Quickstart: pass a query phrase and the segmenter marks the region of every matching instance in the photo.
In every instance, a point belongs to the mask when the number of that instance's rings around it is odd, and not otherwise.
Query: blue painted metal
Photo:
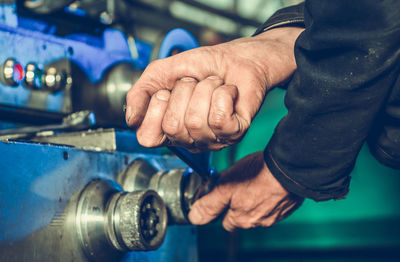
[[[78,65],[82,68],[91,82],[96,82],[100,80],[103,73],[108,67],[116,63],[124,61],[132,61],[139,68],[144,68],[149,62],[152,46],[145,42],[139,40],[135,41],[136,47],[138,51],[138,58],[133,59],[130,53],[128,44],[125,36],[121,31],[114,29],[106,29],[101,36],[97,37],[85,34],[76,34],[63,37],[56,36],[52,34],[51,25],[44,21],[37,20],[20,17],[16,17],[15,5],[10,5],[0,4],[0,19],[0,64],[4,62],[7,58],[14,58],[20,62],[23,66],[30,62],[35,62],[42,68],[46,65],[55,61],[66,58]],[[69,90],[65,90],[54,94],[30,90],[20,85],[16,87],[12,87],[6,86],[0,83],[0,104],[9,105],[55,112],[68,113],[72,111]]]
[[[195,48],[199,46],[199,44],[195,38],[191,33],[184,29],[180,28],[176,28],[167,33],[167,34],[163,40],[160,47],[158,58],[164,58],[170,56],[172,50],[177,49],[181,51],[186,51]]]
[[[185,167],[184,163],[175,157],[168,157],[160,155],[158,149],[152,152],[147,149],[142,154],[143,150],[139,145],[130,149],[137,153],[117,152],[113,153],[86,151],[66,146],[56,146],[18,142],[0,142],[0,151],[3,156],[0,160],[0,261],[16,261],[6,253],[12,248],[21,248],[21,253],[28,245],[39,258],[43,253],[45,242],[32,246],[31,240],[52,230],[60,235],[60,241],[52,244],[58,248],[60,254],[67,251],[78,261],[87,261],[78,245],[76,250],[65,250],[71,247],[62,241],[73,241],[67,236],[72,232],[65,232],[71,229],[70,224],[75,222],[63,216],[63,212],[69,203],[89,181],[96,178],[113,179],[133,160],[139,158],[146,159],[160,170]],[[168,228],[166,239],[159,250],[150,252],[131,252],[121,261],[197,261],[197,248],[196,229],[191,226],[176,226]],[[60,261],[53,257],[49,256],[50,261]],[[28,261],[36,261],[34,258]],[[21,254],[13,254],[17,256]]]
[[[116,142],[118,152],[94,152],[67,146],[47,145],[28,142],[0,142],[0,261],[60,261],[67,251],[71,261],[88,261],[69,226],[75,222],[62,213],[74,200],[85,185],[94,178],[115,179],[119,172],[136,158],[145,158],[159,169],[168,169],[186,167],[177,157],[160,155],[160,150],[145,149],[138,144],[132,133],[122,132]],[[24,66],[30,62],[35,62],[42,68],[49,63],[66,58],[80,66],[91,82],[98,82],[108,67],[121,61],[133,61],[138,68],[144,68],[149,62],[152,45],[135,39],[138,58],[132,59],[126,37],[120,30],[106,29],[99,35],[75,34],[62,37],[54,35],[55,30],[54,26],[44,21],[16,16],[16,4],[8,5],[0,4],[0,63],[11,56],[16,59]],[[174,226],[168,228],[166,239],[160,249],[150,252],[131,252],[121,261],[197,261],[196,228],[189,226]],[[68,113],[72,111],[69,90],[65,90],[55,94],[29,90],[21,85],[17,87],[8,87],[0,83],[0,104],[61,113]],[[181,29],[171,32],[166,38],[162,47],[163,52],[169,53],[174,48],[185,50],[196,47],[197,43],[191,35]],[[47,255],[45,249],[57,251]],[[11,126],[0,122],[0,127]],[[204,165],[208,166],[208,157]]]

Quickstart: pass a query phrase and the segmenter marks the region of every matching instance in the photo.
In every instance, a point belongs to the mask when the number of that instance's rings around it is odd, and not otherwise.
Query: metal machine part
[[[56,67],[55,67],[50,66],[45,72],[43,79],[43,84],[44,90],[48,91],[52,93],[55,93],[63,89],[66,89],[70,87],[72,83],[72,79],[65,70],[58,71]]]
[[[45,132],[39,133],[34,137],[29,140],[43,143],[60,144],[67,145],[82,149],[94,151],[109,151],[107,152],[123,151],[119,146],[116,139],[116,130],[112,128],[104,129],[101,128],[92,130],[92,129],[80,131],[59,133],[49,132]]]
[[[118,175],[117,180],[123,187],[126,191],[131,191],[147,189],[151,189],[157,192],[163,200],[167,208],[169,220],[169,224],[189,224],[187,216],[202,181],[200,176],[194,172],[189,172],[186,168],[166,170],[158,170],[147,161],[143,159],[138,159],[133,162]]]
[[[35,12],[42,14],[46,14],[55,11],[59,10],[65,7],[69,4],[73,2],[75,0],[56,0],[58,1],[50,0],[24,0],[24,5],[25,7],[30,9]]]
[[[155,247],[154,238],[158,233],[160,237],[162,230],[155,232],[155,224],[164,225],[160,218],[166,219],[167,215],[160,216],[161,206],[157,207],[156,203],[162,203],[153,191],[145,193],[150,188],[140,192],[127,193],[115,182],[119,173],[136,159],[144,159],[158,170],[185,169],[184,163],[174,156],[163,156],[156,150],[144,152],[138,145],[129,152],[93,152],[66,146],[9,141],[0,143],[0,152],[8,157],[0,158],[0,169],[3,173],[0,177],[0,202],[3,212],[0,212],[0,261],[5,262],[73,261],[77,262],[98,261],[122,262],[161,261],[171,262],[180,261],[197,261],[196,234],[195,228],[191,226],[169,226],[164,240],[160,248],[152,252],[128,251],[136,247],[132,241],[134,234],[141,234],[144,239],[145,248]],[[139,211],[144,219],[143,224],[139,223],[142,232],[133,228],[139,224],[132,223],[141,219],[132,220],[132,215]],[[10,165],[9,159],[13,159],[19,163]],[[146,207],[150,202],[150,210]],[[135,138],[131,135],[130,140]]]
[[[59,133],[51,132],[52,131],[38,133],[36,136],[31,138],[30,141],[40,142],[41,143],[60,144],[72,146],[76,148],[87,150],[101,152],[99,151],[112,152],[130,152],[134,151],[138,153],[149,153],[153,154],[162,152],[159,149],[140,147],[134,136],[131,132],[124,130],[117,130],[113,128],[99,128],[97,129],[92,129],[80,131],[72,131]]]
[[[151,190],[146,190],[130,192],[124,192],[120,186],[114,182],[109,180],[98,179],[90,182],[84,189],[80,195],[77,206],[77,212],[76,219],[78,234],[81,244],[87,256],[93,261],[109,261],[115,254],[115,250],[120,252],[133,251],[143,251],[154,250],[160,247],[164,239],[166,233],[167,219],[166,209],[162,200],[156,192]]]
[[[18,86],[22,81],[24,77],[24,70],[22,66],[16,59],[12,58],[8,58],[3,64],[1,67],[0,76],[0,80],[4,85],[14,87]]]
[[[63,60],[63,58],[69,58],[68,46],[55,39],[51,40],[44,34],[33,32],[15,27],[10,27],[0,23],[0,63],[3,64],[0,74],[0,111],[5,106],[12,106],[17,108],[33,110],[41,110],[49,113],[71,113],[71,100],[69,87],[70,77],[68,77],[70,72],[68,59]],[[45,71],[50,68],[56,68],[56,72],[60,77],[55,76],[54,79],[56,84],[50,88],[41,83],[46,74],[39,76],[38,71],[34,72],[33,64],[37,65],[36,69],[40,67]],[[52,80],[51,75],[47,80]],[[61,78],[61,74],[65,76]],[[57,82],[58,77],[60,81]]]
[[[38,126],[32,126],[17,128],[9,130],[0,130],[0,140],[14,139],[21,138],[30,138],[35,136],[39,133],[49,131],[52,135],[56,131],[67,131],[85,129],[91,127],[96,124],[96,118],[93,112],[85,110],[73,113],[64,117],[61,124],[57,124]]]
[[[200,178],[201,182],[196,182],[196,189],[194,192],[192,187],[189,191],[193,193],[189,196],[191,201],[187,201],[187,209],[190,210],[192,205],[195,201],[211,191],[216,185],[220,177],[220,175],[214,168],[210,168],[210,165],[207,163],[205,164],[203,159],[196,159],[190,152],[183,148],[175,147],[167,147],[182,160],[192,169],[197,173]],[[200,157],[202,156],[200,153]]]
[[[76,104],[71,95],[74,79],[71,74],[70,64],[78,64],[88,82],[78,82],[74,87],[85,89],[87,85],[100,82],[107,68],[128,61],[143,68],[148,62],[151,50],[151,44],[136,40],[135,44],[138,49],[138,58],[132,59],[125,35],[119,30],[108,28],[102,29],[93,36],[81,32],[68,34],[56,35],[53,31],[58,29],[50,22],[42,21],[42,16],[32,17],[24,17],[18,12],[26,1],[20,0],[17,9],[16,4],[0,3],[0,10],[2,15],[0,19],[0,66],[0,94],[0,112],[5,114],[9,107],[13,107],[18,115],[17,121],[25,120],[25,111],[45,111],[41,114],[48,117],[48,124],[61,114],[69,114],[75,111],[90,109],[83,104],[77,109],[72,107],[72,103]],[[56,4],[62,1],[28,1],[32,4],[45,5]],[[118,113],[122,115],[122,103],[118,106],[111,107],[120,109]],[[123,100],[123,94],[118,99]],[[111,89],[116,86],[109,85]],[[102,110],[108,114],[107,109]],[[36,9],[32,5],[32,10]],[[95,93],[97,89],[90,93]],[[7,127],[12,125],[7,123]]]
[[[174,155],[162,155],[160,149],[149,149],[139,146],[134,133],[129,131],[117,132],[112,128],[106,131],[88,130],[101,122],[102,127],[123,125],[123,106],[126,92],[139,77],[143,68],[148,64],[152,46],[139,40],[134,42],[138,57],[132,57],[126,37],[120,30],[100,27],[93,31],[71,30],[43,15],[33,15],[33,12],[48,13],[64,7],[72,1],[20,1],[0,5],[3,16],[0,17],[0,57],[0,96],[0,152],[4,157],[0,159],[0,207],[0,261],[9,262],[73,261],[78,262],[97,261],[124,262],[147,261],[197,261],[196,230],[191,226],[177,227],[171,226],[166,230],[169,213],[174,224],[185,224],[188,206],[195,193],[197,185],[195,177],[186,175],[186,165]],[[118,176],[136,159],[146,160],[153,168],[151,183],[139,190],[129,190],[117,184]],[[113,12],[109,11],[108,21],[113,22]],[[84,20],[79,20],[77,28],[82,26]],[[139,250],[156,250],[153,252],[143,252]],[[87,0],[96,5],[99,1]],[[107,4],[115,1],[103,0]],[[75,6],[77,10],[84,5]],[[134,175],[130,169],[129,177]]]
[[[143,71],[135,69],[134,64],[130,62],[122,62],[114,65],[107,69],[103,75],[102,79],[98,83],[93,84],[87,79],[83,73],[77,66],[73,66],[73,74],[75,79],[72,90],[73,92],[73,106],[74,110],[79,110],[88,109],[94,111],[100,124],[119,126],[124,125],[125,121],[123,109],[126,93],[139,78],[142,72]]]
[[[24,86],[30,89],[34,90],[38,90],[42,88],[43,86],[43,79],[42,81],[43,72],[36,63],[32,62],[31,62],[26,65],[25,69],[25,73]]]

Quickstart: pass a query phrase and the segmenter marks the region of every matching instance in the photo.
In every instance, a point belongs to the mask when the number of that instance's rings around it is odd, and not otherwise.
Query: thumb
[[[151,97],[158,91],[164,89],[170,90],[174,83],[176,77],[174,73],[172,77],[170,73],[171,78],[168,79],[164,77],[167,69],[171,64],[171,59],[164,59],[160,60],[156,60],[149,64],[141,76],[127,93],[126,98],[127,109],[126,110],[126,121],[129,126],[138,127],[140,126],[143,120],[150,102]]]
[[[188,215],[189,219],[192,224],[199,225],[207,224],[216,218],[222,213],[223,213],[228,206],[230,201],[231,195],[230,190],[228,190],[221,185],[217,185],[211,192],[196,201],[193,205]]]

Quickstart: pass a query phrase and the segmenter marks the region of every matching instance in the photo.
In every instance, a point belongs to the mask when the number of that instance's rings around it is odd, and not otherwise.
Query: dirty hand
[[[154,147],[168,144],[183,146],[194,152],[200,149],[218,150],[240,140],[248,129],[253,118],[258,111],[268,90],[272,87],[288,78],[296,68],[294,56],[294,42],[303,29],[294,27],[272,29],[255,37],[243,38],[211,47],[201,47],[150,63],[140,78],[127,94],[126,120],[129,126],[137,128],[137,137],[140,144],[149,147]]]
[[[259,226],[265,227],[269,227],[288,216],[302,204],[303,199],[286,191],[270,172],[263,159],[263,152],[258,152],[247,156],[240,160],[228,170],[221,173],[221,178],[216,187],[209,193],[198,200],[194,203],[189,214],[189,219],[192,224],[199,225],[206,224],[223,214],[222,223],[224,228],[229,231],[239,228],[247,229]]]

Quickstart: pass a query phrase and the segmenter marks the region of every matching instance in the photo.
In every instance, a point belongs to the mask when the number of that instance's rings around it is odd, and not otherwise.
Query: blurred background
[[[135,6],[130,13],[131,18],[136,22],[134,28],[136,35],[151,42],[155,42],[169,30],[176,27],[182,27],[190,31],[199,41],[201,45],[207,45],[214,44],[240,37],[252,35],[258,26],[262,23],[277,10],[283,7],[301,2],[301,0],[194,0],[125,0]]]

